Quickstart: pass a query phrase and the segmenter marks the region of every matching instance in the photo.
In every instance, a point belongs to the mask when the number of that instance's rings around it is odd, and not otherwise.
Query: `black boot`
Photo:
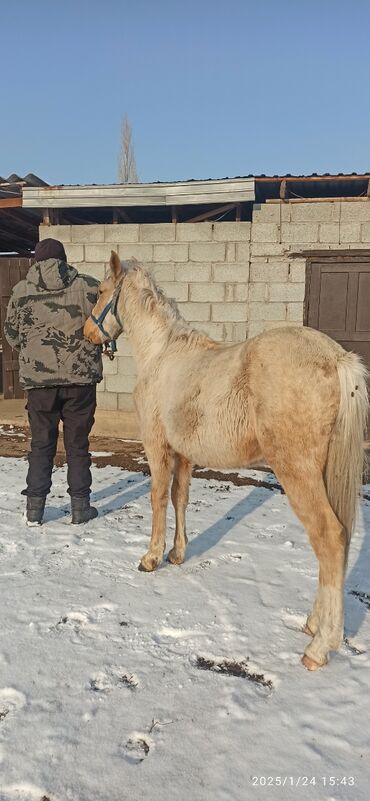
[[[41,525],[43,517],[44,510],[46,498],[44,497],[27,496],[27,503],[26,518],[28,526],[37,526]]]
[[[72,519],[72,524],[80,524],[85,523],[97,517],[99,513],[95,507],[90,506],[90,502],[89,497],[85,497],[81,498],[71,497]]]

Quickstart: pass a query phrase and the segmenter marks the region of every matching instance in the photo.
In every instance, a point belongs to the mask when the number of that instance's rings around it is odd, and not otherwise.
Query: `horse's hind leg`
[[[176,454],[175,459],[174,475],[171,492],[172,502],[175,510],[176,524],[174,545],[168,555],[168,561],[174,564],[180,564],[184,561],[187,541],[185,517],[189,494],[189,487],[192,469],[192,464],[186,459],[180,455]]]
[[[326,663],[329,651],[338,649],[343,638],[343,594],[346,560],[347,543],[345,530],[338,520],[329,503],[322,475],[314,466],[306,465],[304,476],[297,477],[297,470],[275,470],[286,492],[291,505],[308,532],[312,546],[319,562],[319,587],[312,612],[307,621],[308,630],[315,636],[306,648],[302,662],[308,669],[313,670]]]
[[[156,569],[163,557],[165,546],[166,522],[166,515],[168,503],[169,487],[173,464],[173,456],[171,451],[166,443],[160,441],[149,447],[145,443],[145,449],[149,464],[151,473],[151,494],[152,516],[152,531],[150,544],[148,552],[142,558],[139,565],[139,570],[150,572]]]

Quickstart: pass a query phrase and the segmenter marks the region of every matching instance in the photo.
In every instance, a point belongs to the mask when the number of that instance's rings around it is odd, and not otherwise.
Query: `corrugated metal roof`
[[[24,186],[45,187],[49,185],[44,180],[32,173],[27,174],[25,177],[20,177],[18,174],[14,173],[7,178],[0,176],[0,199],[9,198],[22,195],[22,190]]]
[[[8,178],[0,177],[0,252],[9,252],[28,253],[32,251],[39,238],[39,226],[41,219],[41,212],[27,211],[22,208],[22,195],[24,187],[45,187],[49,184],[35,174],[29,173],[24,178],[13,172]]]

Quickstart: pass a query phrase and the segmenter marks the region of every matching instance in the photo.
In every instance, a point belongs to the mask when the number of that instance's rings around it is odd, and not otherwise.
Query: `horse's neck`
[[[124,323],[124,327],[131,345],[138,372],[139,373],[145,371],[151,363],[157,359],[168,342],[169,332],[172,322],[169,318],[168,322],[158,311],[146,311],[139,307],[132,295],[135,294],[130,292],[125,298],[120,309]]]

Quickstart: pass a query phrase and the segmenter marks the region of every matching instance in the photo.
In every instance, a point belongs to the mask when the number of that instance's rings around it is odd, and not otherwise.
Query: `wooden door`
[[[309,279],[308,302],[306,321],[308,325],[325,333],[337,341],[347,350],[354,351],[361,355],[365,363],[370,371],[370,258],[346,258],[342,260],[331,259],[319,261],[312,261]]]
[[[18,354],[9,345],[4,337],[3,330],[7,307],[13,287],[26,276],[28,270],[32,262],[30,258],[10,257],[0,257],[0,350],[2,358],[2,378],[4,398],[7,399],[22,398],[24,393],[19,383],[19,375]]]
[[[310,326],[324,332],[339,343],[347,350],[356,352],[361,356],[370,372],[370,257],[351,257],[347,255],[310,262],[308,269],[308,278],[305,321]],[[367,436],[370,440],[370,420],[368,420]]]

